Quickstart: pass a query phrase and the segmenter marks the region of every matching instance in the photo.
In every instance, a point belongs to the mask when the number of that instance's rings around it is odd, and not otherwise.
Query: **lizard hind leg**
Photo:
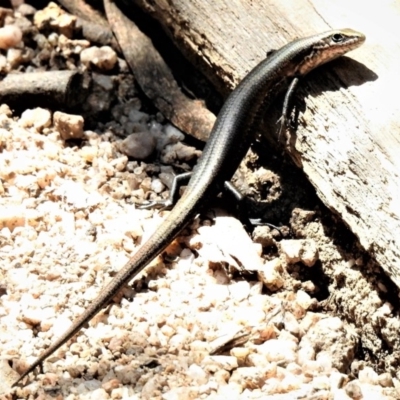
[[[138,209],[146,209],[157,208],[163,210],[172,208],[176,202],[178,197],[180,187],[188,182],[193,172],[186,172],[188,173],[183,173],[175,176],[173,180],[168,199],[162,200],[149,201],[142,203],[136,203]]]

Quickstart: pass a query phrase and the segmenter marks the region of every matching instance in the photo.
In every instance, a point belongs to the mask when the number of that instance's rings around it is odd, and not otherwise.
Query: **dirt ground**
[[[9,387],[22,371],[74,321],[160,223],[168,211],[138,209],[134,204],[167,197],[174,174],[192,169],[201,153],[201,144],[176,129],[143,97],[123,60],[111,49],[92,50],[95,45],[71,33],[69,37],[59,31],[61,22],[51,28],[36,21],[38,11],[25,3],[3,18],[5,24],[19,26],[23,40],[0,52],[0,71],[2,75],[63,69],[88,72],[93,82],[82,112],[36,106],[32,108],[0,106],[0,350],[2,361],[0,389],[4,398],[131,399],[393,399],[400,398],[398,367],[400,351],[397,289],[362,248],[347,227],[319,201],[314,189],[283,153],[266,139],[269,130],[264,126],[233,180],[238,189],[245,195],[246,216],[261,218],[279,229],[268,226],[249,226],[228,194],[221,194],[143,273],[123,289],[114,304],[97,315],[83,331],[47,359],[43,368],[14,390]],[[97,51],[96,59],[84,51]]]

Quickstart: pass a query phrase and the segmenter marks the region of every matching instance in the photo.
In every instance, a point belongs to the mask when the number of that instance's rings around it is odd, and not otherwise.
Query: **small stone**
[[[128,119],[132,122],[144,123],[148,122],[149,118],[149,115],[145,113],[135,109],[131,109],[128,114]]]
[[[331,385],[330,384],[329,378],[326,376],[317,376],[313,378],[312,386],[313,388],[319,391],[322,390],[329,390]]]
[[[110,398],[106,391],[102,388],[97,388],[93,390],[92,388],[90,391],[90,396],[85,396],[85,398],[92,400],[109,400]]]
[[[187,371],[187,375],[197,384],[200,385],[204,384],[208,381],[209,377],[208,373],[202,368],[195,364],[191,364]]]
[[[10,108],[7,104],[1,104],[0,107],[0,114],[8,117],[12,117],[12,112]]]
[[[315,283],[309,280],[301,283],[301,286],[304,291],[308,293],[315,293],[317,291],[317,287],[316,287]]]
[[[118,388],[121,384],[121,383],[118,379],[114,378],[108,381],[103,383],[102,386],[102,387],[107,393],[111,393],[114,389]]]
[[[59,378],[57,374],[53,373],[46,373],[43,379],[43,384],[46,386],[55,386],[58,382]]]
[[[143,387],[141,391],[141,398],[145,400],[149,400],[153,398],[158,397],[157,394],[159,386],[159,382],[156,376],[147,380]]]
[[[250,286],[249,282],[245,281],[238,281],[240,282],[235,282],[230,285],[229,286],[229,290],[232,298],[238,302],[242,301],[248,297],[250,293]]]
[[[65,140],[72,139],[78,139],[83,137],[83,130],[84,120],[82,116],[78,115],[74,115],[56,111],[54,114],[54,125],[56,129],[60,134],[61,138]]]
[[[201,364],[202,368],[206,371],[212,373],[222,369],[229,371],[235,370],[238,366],[237,359],[231,356],[209,356],[204,358]]]
[[[0,228],[6,227],[13,231],[16,227],[21,226],[25,226],[29,225],[32,226],[36,226],[40,217],[40,215],[36,210],[26,209],[23,207],[9,205],[0,207]]]
[[[94,66],[98,69],[102,71],[109,71],[113,69],[116,64],[118,59],[117,55],[113,49],[109,46],[105,46],[99,47],[93,46],[83,50],[80,54],[80,59],[83,64],[87,67]]]
[[[257,310],[250,306],[239,306],[236,311],[232,318],[234,322],[246,326],[256,326],[262,323],[265,319],[265,312],[262,310]]]
[[[34,15],[34,24],[41,32],[47,28],[52,30],[57,29],[59,33],[63,34],[67,37],[72,37],[75,27],[77,18],[72,15],[67,13],[63,10],[56,4],[54,2],[50,2],[47,7],[42,10],[37,11]]]
[[[336,389],[341,389],[348,380],[347,375],[345,374],[334,371],[333,371],[330,377],[329,377],[331,389],[335,390]]]
[[[364,369],[360,370],[358,376],[360,383],[366,383],[376,385],[378,382],[378,374],[370,367],[366,366]]]
[[[300,332],[300,328],[299,324],[297,320],[293,314],[287,311],[284,314],[283,322],[285,326],[285,329],[293,335],[298,336]]]
[[[6,50],[17,46],[20,42],[21,44],[22,36],[22,32],[20,28],[16,25],[7,25],[1,28],[0,29],[0,49],[4,49]]]
[[[27,367],[26,362],[19,359],[13,362],[13,367],[12,369],[9,363],[5,356],[0,359],[0,390],[2,394],[2,399],[7,399],[6,395],[4,395],[8,390],[8,393],[13,382],[19,378],[17,371],[21,373]]]
[[[98,153],[98,148],[94,146],[85,146],[81,148],[80,153],[83,159],[87,162],[93,162],[96,157],[97,157]]]
[[[135,159],[139,160],[143,160],[150,156],[154,151],[156,147],[156,141],[153,135],[150,132],[146,131],[132,134],[122,141],[117,143],[117,147],[120,152]]]
[[[196,387],[190,388],[192,387],[176,387],[164,392],[163,392],[162,396],[158,397],[158,398],[162,398],[162,400],[171,400],[190,399],[195,399],[199,398],[198,395],[198,390]]]
[[[320,367],[327,371],[334,367],[340,372],[346,371],[354,358],[357,344],[357,338],[355,334],[351,332],[339,318],[335,317],[328,317],[320,320],[308,329],[300,342],[300,348],[307,346],[312,346],[316,352],[316,358]]]
[[[99,86],[106,91],[110,91],[114,89],[114,83],[112,77],[108,75],[105,75],[97,73],[93,73],[92,75],[93,79],[93,82]]]
[[[235,347],[230,350],[230,355],[236,358],[239,366],[244,366],[246,363],[247,358],[249,355],[251,351],[249,348],[241,347]]]
[[[253,389],[261,388],[265,384],[266,380],[276,376],[276,365],[271,364],[268,368],[248,367],[242,367],[238,368],[233,372],[231,377],[228,383],[237,383],[244,388]]]
[[[177,161],[190,161],[197,157],[201,154],[195,147],[186,145],[180,142],[168,145],[167,145],[162,152],[160,157],[163,163],[171,164]]]
[[[249,354],[246,360],[246,365],[244,366],[252,366],[260,368],[264,368],[270,366],[271,364],[266,358],[264,355],[259,354],[255,353],[250,353],[252,354]]]
[[[33,309],[28,309],[23,312],[23,313],[21,317],[23,321],[29,325],[34,326],[38,325],[42,322],[43,316],[41,312],[41,310]]]
[[[168,136],[169,142],[170,143],[176,143],[183,140],[184,139],[184,135],[179,129],[174,126],[170,124],[166,124],[164,128],[164,133],[167,138]]]
[[[301,321],[300,326],[301,324],[301,329],[306,332],[313,326],[322,318],[322,314],[319,314],[311,312],[307,312],[303,319]]]
[[[151,190],[156,193],[158,194],[162,192],[165,188],[165,187],[159,179],[154,179],[151,184]]]
[[[18,6],[18,12],[22,15],[26,17],[29,17],[34,15],[37,11],[33,6],[25,3],[23,3]]]
[[[23,52],[21,49],[11,48],[7,50],[7,61],[10,66],[12,69],[16,69],[23,61]]]
[[[316,353],[313,347],[309,344],[300,347],[297,354],[298,354],[297,359],[298,364],[303,365],[315,359],[315,355]]]
[[[310,239],[304,239],[300,240],[295,239],[283,240],[280,243],[282,252],[286,255],[286,262],[289,264],[293,264],[301,261],[305,265],[309,267],[313,266],[318,259],[318,250],[315,241]]]
[[[355,381],[350,381],[345,387],[345,391],[348,396],[352,399],[353,399],[357,400],[362,398],[363,397],[361,389],[359,383]]]
[[[166,146],[170,144],[174,144],[180,142],[184,140],[184,134],[171,124],[168,124],[163,127],[160,124],[153,121],[150,125],[150,130],[154,135],[157,141],[157,150],[159,151],[163,150]]]
[[[392,377],[391,377],[390,373],[383,373],[378,376],[378,383],[383,387],[392,387],[394,386]]]
[[[265,263],[258,272],[258,278],[268,289],[272,291],[276,291],[283,287],[285,281],[281,274],[283,273],[281,262],[279,258],[276,258],[272,260]]]
[[[57,172],[53,169],[49,169],[47,170],[42,170],[38,171],[37,176],[37,183],[41,189],[43,189],[51,184],[57,176]]]
[[[293,362],[297,361],[297,356],[296,352],[297,348],[297,344],[293,341],[277,339],[271,339],[256,348],[258,353],[266,357],[269,362],[276,362],[282,365],[286,365]]]
[[[10,67],[9,66],[7,62],[7,57],[1,54],[0,55],[0,72],[6,73],[4,72],[9,72]]]
[[[273,234],[270,227],[268,226],[256,226],[253,232],[253,240],[258,243],[259,243],[264,247],[269,247],[275,244],[275,242]]]
[[[49,110],[37,107],[39,108],[25,110],[22,114],[19,121],[22,126],[26,128],[30,127],[34,127],[37,132],[42,132],[43,129],[51,125],[51,114]]]
[[[315,300],[310,297],[307,293],[301,290],[299,290],[296,294],[296,300],[297,304],[301,307],[306,311],[311,305],[315,303]]]
[[[218,211],[215,217],[213,226],[201,226],[198,230],[201,236],[197,237],[198,243],[190,243],[191,247],[195,248],[201,256],[208,260],[210,265],[226,263],[239,270],[255,271],[262,267],[263,261],[260,256],[261,249],[258,245],[254,245],[240,222],[236,219],[230,216],[225,215],[223,211]],[[250,291],[250,286],[243,282],[236,287],[232,285],[232,288],[237,294],[238,301],[249,295]]]

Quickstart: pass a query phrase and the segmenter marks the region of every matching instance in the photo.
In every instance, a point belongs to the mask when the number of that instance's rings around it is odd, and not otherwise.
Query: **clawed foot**
[[[168,200],[162,200],[148,201],[141,203],[136,203],[136,207],[139,209],[158,209],[162,211],[163,210],[169,209],[173,206],[173,202],[171,200],[167,199]]]

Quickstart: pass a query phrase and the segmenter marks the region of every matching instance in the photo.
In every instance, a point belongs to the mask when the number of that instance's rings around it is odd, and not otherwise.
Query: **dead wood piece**
[[[0,103],[6,103],[12,108],[19,109],[23,109],[31,107],[41,107],[69,109],[83,103],[87,96],[90,79],[88,75],[84,75],[75,71],[49,71],[47,72],[39,72],[19,74],[8,74],[0,83]]]
[[[70,13],[76,16],[92,22],[105,28],[109,28],[108,22],[100,12],[82,0],[58,0],[58,3],[63,7]]]
[[[154,104],[164,115],[168,119],[181,130],[203,141],[207,139],[215,120],[215,116],[208,110],[201,101],[191,100],[182,93],[171,72],[153,45],[150,39],[141,32],[135,24],[121,13],[114,3],[107,0],[104,2],[108,19],[122,49],[127,62],[132,70],[140,86],[146,95],[152,100]]]

